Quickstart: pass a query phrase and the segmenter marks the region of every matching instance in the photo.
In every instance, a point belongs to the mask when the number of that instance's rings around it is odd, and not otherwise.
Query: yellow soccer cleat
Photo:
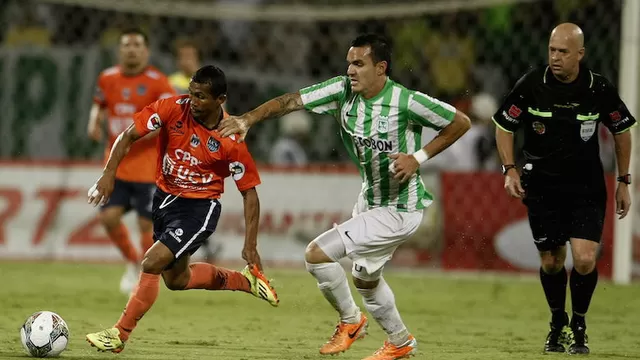
[[[125,347],[125,343],[120,339],[119,334],[119,330],[116,328],[109,328],[96,333],[91,333],[86,335],[86,340],[92,345],[90,346],[96,347],[99,351],[108,352],[118,353],[122,351]]]
[[[251,289],[251,293],[255,296],[264,300],[265,300],[275,307],[279,305],[279,300],[277,294],[275,290],[270,284],[270,283],[256,265],[247,265],[241,272],[242,275],[246,277],[249,281]]]

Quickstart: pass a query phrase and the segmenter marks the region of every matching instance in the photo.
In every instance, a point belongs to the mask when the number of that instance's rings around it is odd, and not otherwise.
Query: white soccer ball
[[[69,331],[67,325],[63,319],[55,313],[48,311],[41,311],[33,314],[28,318],[20,329],[21,341],[23,346],[27,353],[33,357],[55,357],[61,354],[65,349],[68,343],[69,335]]]

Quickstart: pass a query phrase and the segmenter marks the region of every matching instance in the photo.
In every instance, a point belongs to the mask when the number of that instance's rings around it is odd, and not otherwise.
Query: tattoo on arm
[[[269,107],[269,111],[267,111],[266,117],[279,117],[287,114],[294,111],[303,109],[304,107],[300,94],[296,93],[289,93],[280,96],[272,100],[275,102],[275,106]]]

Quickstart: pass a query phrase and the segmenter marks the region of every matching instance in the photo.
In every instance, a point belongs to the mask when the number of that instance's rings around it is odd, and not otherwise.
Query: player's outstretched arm
[[[132,124],[122,133],[118,136],[112,148],[106,165],[103,170],[103,174],[88,192],[88,202],[95,206],[107,202],[113,190],[116,172],[118,166],[128,152],[132,144],[141,137],[134,124]]]
[[[260,257],[257,250],[257,239],[259,223],[260,209],[260,203],[256,188],[253,187],[249,189],[242,191],[245,223],[245,241],[242,253],[242,258],[249,264],[256,264],[262,272],[262,266]]]
[[[282,116],[294,111],[303,109],[304,107],[301,97],[299,93],[287,93],[266,102],[259,106],[255,109],[240,116],[231,116],[222,120],[218,130],[224,137],[236,134],[240,135],[240,141],[244,139],[249,128],[256,123],[269,118]]]

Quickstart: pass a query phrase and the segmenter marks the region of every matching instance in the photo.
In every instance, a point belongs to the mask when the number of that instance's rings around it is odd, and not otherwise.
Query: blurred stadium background
[[[98,176],[104,144],[92,142],[85,133],[97,73],[115,63],[119,29],[134,24],[149,32],[152,63],[169,75],[177,71],[175,46],[186,38],[196,43],[204,63],[218,64],[228,75],[229,88],[228,112],[239,114],[272,97],[345,72],[345,55],[350,41],[358,32],[384,33],[394,42],[393,78],[406,85],[447,101],[473,116],[473,128],[462,141],[423,167],[424,182],[437,194],[436,204],[430,208],[420,230],[396,255],[392,266],[452,270],[526,272],[539,268],[523,206],[504,195],[490,116],[505,94],[528,68],[545,62],[548,34],[554,25],[567,20],[578,23],[586,33],[587,64],[620,86],[622,1],[564,0],[375,1],[309,0],[128,1],[122,0],[2,0],[0,31],[0,175],[0,259],[52,259],[90,261],[119,261],[119,257],[95,219],[95,210],[85,203],[86,190]],[[305,244],[323,230],[349,216],[360,182],[336,135],[337,122],[323,117],[299,113],[281,120],[262,123],[250,132],[247,142],[263,171],[261,240],[264,259],[274,264],[300,266]],[[243,236],[241,202],[231,186],[225,197],[225,211],[215,238],[223,244],[220,260],[238,259]],[[611,215],[606,226],[600,271],[611,277],[615,224]],[[635,204],[632,216],[634,227],[633,248],[634,274],[640,275],[640,213]],[[611,136],[604,130],[600,132],[603,163],[611,174],[615,168]],[[303,145],[297,151],[295,164],[275,149],[291,139]],[[425,130],[426,142],[434,133]]]
[[[196,43],[203,62],[221,66],[229,80],[228,112],[240,114],[272,97],[346,72],[345,57],[350,40],[361,31],[386,34],[394,42],[393,79],[451,103],[472,116],[473,126],[463,139],[422,168],[424,182],[437,196],[420,229],[396,254],[385,276],[394,289],[402,315],[422,345],[418,359],[538,359],[549,315],[536,276],[538,261],[523,205],[504,194],[490,116],[514,83],[528,68],[545,62],[548,34],[554,25],[568,20],[579,24],[586,33],[587,64],[617,85],[632,112],[638,117],[640,7],[635,0],[215,0],[0,0],[0,277],[1,332],[10,334],[0,350],[0,357],[22,359],[17,329],[30,313],[44,309],[59,312],[71,327],[72,339],[65,356],[70,359],[100,358],[85,345],[82,335],[113,323],[127,298],[117,292],[122,267],[120,254],[111,244],[86,201],[86,191],[100,174],[104,145],[89,140],[86,130],[97,74],[116,62],[119,29],[135,24],[150,35],[151,62],[169,75],[177,72],[177,46],[187,40]],[[165,289],[121,359],[233,358],[282,360],[319,358],[317,348],[330,334],[335,316],[303,269],[303,252],[307,243],[334,223],[348,218],[360,186],[359,176],[346,157],[333,119],[301,113],[257,125],[248,135],[249,148],[260,163],[263,183],[259,188],[262,207],[260,250],[270,276],[275,276],[283,306],[267,314],[250,296],[201,292],[171,293]],[[603,277],[590,311],[592,351],[602,358],[639,358],[638,287],[615,286],[606,280],[616,271],[616,282],[623,283],[640,274],[640,199],[637,195],[630,219],[617,225],[610,200],[599,269]],[[242,201],[231,183],[223,199],[224,212],[214,238],[223,246],[217,261],[227,263],[239,260],[243,237]],[[601,128],[601,154],[613,195],[615,165],[611,135]],[[372,335],[342,358],[354,360],[370,354],[385,338],[381,329],[371,326]],[[132,213],[125,220],[137,240],[135,221]],[[424,143],[435,134],[425,130]]]

